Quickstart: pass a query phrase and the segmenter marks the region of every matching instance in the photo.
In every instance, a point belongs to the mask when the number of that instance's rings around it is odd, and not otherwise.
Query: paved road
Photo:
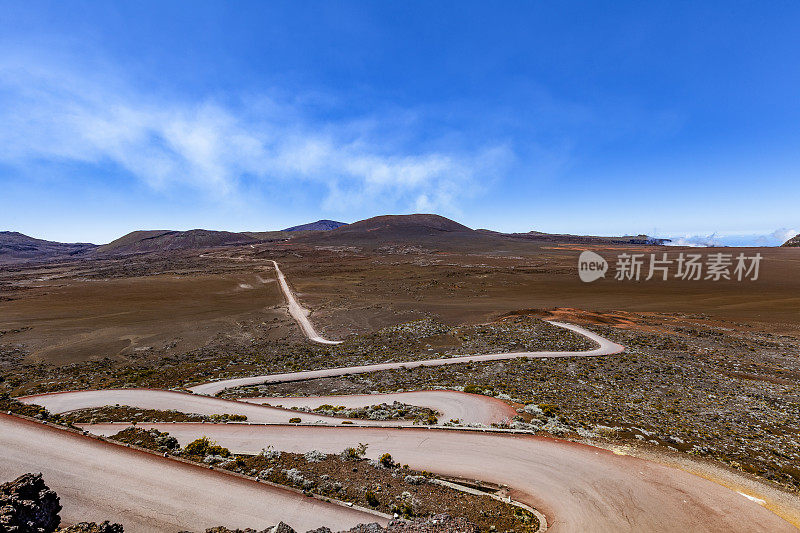
[[[552,321],[550,323],[578,333],[597,343],[598,347],[592,350],[584,351],[568,351],[562,352],[550,351],[528,352],[513,352],[463,356],[415,361],[376,364],[269,375],[224,380],[188,387],[193,392],[199,394],[213,395],[228,388],[250,385],[287,382],[364,373],[405,368],[414,368],[422,366],[439,366],[472,362],[503,360],[521,358],[582,357],[589,357],[615,354],[624,351],[624,347],[579,326]]]
[[[46,483],[58,493],[63,506],[62,519],[69,524],[87,520],[100,522],[107,519],[124,524],[125,532],[175,532],[186,529],[200,531],[216,526],[264,528],[282,520],[301,532],[324,525],[334,528],[349,528],[360,523],[386,520],[358,510],[319,501],[287,490],[103,442],[64,430],[0,414],[0,480],[11,480],[26,472],[42,472]]]
[[[518,435],[502,435],[438,429],[232,425],[162,424],[140,424],[169,432],[184,444],[203,434],[236,452],[254,453],[269,445],[279,450],[299,452],[315,449],[332,454],[360,442],[369,444],[368,455],[374,458],[387,451],[398,461],[416,468],[444,474],[506,484],[512,488],[514,497],[545,513],[552,532],[723,532],[740,531],[773,533],[797,531],[793,526],[760,505],[725,487],[678,469],[584,445],[548,438]],[[121,425],[93,425],[91,430],[106,435],[116,433]]]
[[[338,344],[342,341],[334,341],[323,338],[318,334],[308,318],[310,312],[299,304],[289,286],[277,263],[278,262],[272,261],[281,287],[287,300],[289,313],[298,323],[306,336],[312,341],[323,344]]]

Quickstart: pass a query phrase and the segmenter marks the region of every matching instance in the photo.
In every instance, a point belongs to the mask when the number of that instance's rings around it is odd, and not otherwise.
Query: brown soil
[[[551,332],[536,318],[550,318],[584,324],[629,347],[625,355],[588,360],[511,361],[338,378],[292,385],[291,393],[363,392],[472,384],[525,401],[556,406],[558,420],[568,428],[595,431],[606,425],[621,439],[642,440],[717,459],[790,487],[800,486],[796,442],[800,434],[800,340],[800,248],[734,249],[734,253],[763,254],[759,281],[614,281],[613,275],[586,285],[577,276],[577,256],[588,245],[502,238],[473,239],[475,231],[440,231],[415,240],[343,242],[306,241],[220,248],[201,254],[184,252],[131,258],[13,266],[0,269],[0,381],[0,390],[18,394],[93,387],[184,386],[209,379],[374,362],[515,349],[519,346],[564,349],[586,341]],[[347,341],[337,347],[314,346],[304,340],[287,314],[270,265],[275,259],[322,336]],[[611,261],[620,252],[671,254],[690,251],[673,248],[597,244],[590,247]],[[264,392],[286,393],[280,386]],[[702,254],[733,251],[708,249]]]
[[[240,274],[190,275],[159,274],[143,277],[86,280],[72,278],[44,281],[26,280],[7,292],[14,295],[11,301],[0,302],[0,331],[6,331],[2,341],[25,344],[32,359],[64,363],[107,357],[146,355],[155,351],[179,353],[206,345],[220,335],[242,341],[256,336],[269,338],[274,324],[289,323],[279,306],[284,298],[268,273],[249,272]]]

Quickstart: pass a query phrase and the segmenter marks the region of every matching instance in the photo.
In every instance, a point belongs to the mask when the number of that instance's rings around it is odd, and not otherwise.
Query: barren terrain
[[[630,446],[639,453],[675,453],[679,468],[701,470],[702,461],[752,479],[792,502],[800,485],[800,362],[800,250],[790,248],[743,250],[764,255],[759,281],[614,281],[613,258],[620,252],[679,254],[684,249],[603,244],[591,247],[609,260],[612,269],[605,278],[589,285],[578,280],[576,262],[585,244],[488,237],[469,249],[470,235],[455,227],[456,238],[447,242],[437,235],[377,242],[354,239],[348,245],[307,236],[291,241],[64,262],[16,264],[0,270],[0,390],[15,396],[67,390],[144,387],[184,389],[214,380],[383,363],[398,363],[486,353],[591,350],[592,342],[541,319],[578,324],[626,347],[626,353],[604,357],[471,362],[438,367],[405,368],[272,384],[251,380],[252,385],[220,392],[227,398],[258,396],[275,405],[368,407],[379,401],[334,400],[340,394],[402,393],[423,389],[461,390],[490,396],[515,415],[492,422],[495,426],[564,437],[605,446]],[[285,423],[292,417],[308,418],[309,413],[249,411],[245,403],[234,409],[179,407],[166,419],[164,403],[138,404],[123,395],[109,407],[82,405],[96,411],[73,415],[72,420],[190,421],[225,414],[262,417],[266,423]],[[278,262],[288,284],[321,338],[344,341],[336,345],[309,343],[288,310],[272,261]],[[476,422],[455,414],[440,417],[439,424],[459,426]],[[320,401],[271,398],[325,395]],[[338,413],[324,409],[310,417],[322,420]],[[797,524],[800,520],[787,511],[780,515]],[[542,509],[564,517],[567,510]],[[437,408],[408,400],[410,406]]]

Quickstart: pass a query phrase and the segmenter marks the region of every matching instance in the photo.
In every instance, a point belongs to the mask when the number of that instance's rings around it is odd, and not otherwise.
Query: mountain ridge
[[[347,223],[326,219],[322,219],[314,222],[293,226],[280,231],[286,232],[303,231],[327,231],[339,228],[339,227],[347,225]]]
[[[136,230],[97,248],[96,253],[101,254],[121,254],[154,252],[176,250],[208,248],[225,245],[258,242],[255,238],[243,233],[198,229],[184,231],[168,230]]]
[[[17,262],[31,260],[46,260],[75,257],[80,258],[96,258],[120,255],[188,250],[199,250],[223,246],[293,242],[313,246],[354,246],[377,250],[396,247],[412,250],[420,247],[431,250],[453,250],[487,252],[494,250],[508,251],[532,244],[544,245],[553,243],[595,245],[662,245],[668,240],[651,238],[645,235],[609,237],[543,233],[536,231],[524,233],[505,233],[484,229],[473,229],[441,215],[419,213],[400,215],[380,215],[348,224],[325,219],[281,230],[237,232],[199,229],[185,230],[136,230],[100,246],[87,243],[61,243],[39,239],[10,231],[0,232],[0,262]],[[784,246],[800,246],[800,235],[787,242]]]
[[[48,260],[54,258],[79,257],[88,254],[98,246],[91,243],[64,243],[39,239],[14,231],[0,231],[0,261],[8,263],[35,260]]]

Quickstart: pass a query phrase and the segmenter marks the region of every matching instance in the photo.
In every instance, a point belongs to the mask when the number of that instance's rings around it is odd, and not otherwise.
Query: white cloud
[[[790,239],[800,234],[800,230],[794,229],[781,228],[768,235],[777,242],[784,243]]]
[[[674,246],[703,247],[738,246],[779,246],[799,233],[800,231],[793,229],[781,228],[769,233],[759,234],[726,234],[714,233],[706,235],[686,235],[674,237],[670,237],[673,241],[667,244]]]
[[[477,193],[483,180],[495,178],[513,157],[507,146],[489,147],[474,154],[418,150],[394,146],[375,135],[375,117],[360,117],[348,122],[323,122],[305,117],[301,106],[279,106],[267,97],[259,99],[257,104],[224,105],[213,100],[189,101],[156,97],[123,81],[57,69],[0,63],[0,118],[5,126],[0,131],[0,162],[23,166],[33,160],[65,161],[118,166],[156,190],[188,185],[222,197],[236,193],[244,176],[270,182],[289,180],[323,184],[329,191],[323,202],[327,207],[345,208],[355,202],[376,201],[401,209],[457,211],[459,200]]]

